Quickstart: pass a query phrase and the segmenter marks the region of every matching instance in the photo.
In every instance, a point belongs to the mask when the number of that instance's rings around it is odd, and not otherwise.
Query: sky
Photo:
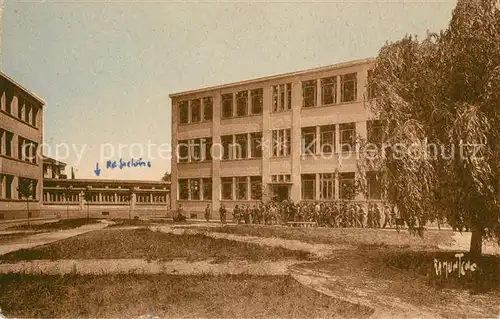
[[[159,180],[171,166],[167,151],[171,141],[171,104],[168,95],[177,92],[259,77],[296,71],[362,58],[375,57],[386,42],[398,41],[408,33],[423,38],[427,31],[435,32],[447,27],[456,1],[405,1],[401,2],[351,1],[274,1],[270,2],[160,1],[21,1],[5,0],[2,21],[2,71],[45,100],[44,117],[44,139],[46,155],[56,157],[75,169],[76,178]],[[105,160],[120,161],[138,160],[141,155],[144,162],[150,162],[150,166],[108,169]],[[98,178],[94,172],[97,163],[101,171]]]

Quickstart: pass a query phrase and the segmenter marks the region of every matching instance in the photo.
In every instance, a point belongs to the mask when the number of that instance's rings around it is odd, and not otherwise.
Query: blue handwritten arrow
[[[99,168],[98,163],[96,163],[96,169],[94,171],[97,177],[98,175],[99,177],[101,170]]]

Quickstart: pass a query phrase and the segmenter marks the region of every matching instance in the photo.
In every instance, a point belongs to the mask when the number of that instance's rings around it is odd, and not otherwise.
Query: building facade
[[[172,94],[172,154],[171,207],[176,210],[181,203],[184,210],[200,217],[208,203],[212,206],[215,218],[221,204],[232,210],[235,205],[252,205],[263,199],[289,199],[293,201],[377,200],[381,197],[374,176],[368,173],[368,196],[352,192],[357,172],[356,143],[358,137],[373,140],[381,134],[381,128],[367,106],[372,100],[373,91],[367,87],[370,70],[374,65],[374,59],[364,59],[314,69]]]
[[[42,217],[65,218],[82,218],[88,216],[94,218],[132,218],[136,216],[141,217],[168,217],[170,185],[165,182],[121,180],[75,179],[44,179]]]
[[[170,182],[122,180],[86,179],[68,179],[65,174],[66,164],[48,157],[44,157],[43,164],[44,177],[43,184],[43,195],[42,216],[57,218],[104,217],[118,218],[139,217],[167,217],[170,203]]]
[[[38,153],[39,145],[43,144],[43,109],[45,102],[41,99],[4,74],[0,72],[0,95],[1,99],[0,120],[0,219],[23,218],[28,217],[28,204],[31,216],[36,218],[40,213],[40,206],[42,195],[42,161]],[[19,186],[28,185],[34,193],[27,201],[19,190]]]

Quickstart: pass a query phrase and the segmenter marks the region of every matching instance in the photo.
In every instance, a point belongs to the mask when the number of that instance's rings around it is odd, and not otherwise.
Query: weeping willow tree
[[[430,34],[422,41],[409,36],[381,48],[368,84],[376,89],[377,97],[370,107],[384,123],[384,146],[381,153],[365,152],[364,162],[379,170],[387,201],[395,206],[410,228],[435,220],[445,220],[453,227],[462,231],[468,229],[472,232],[470,254],[481,255],[482,240],[487,237],[500,238],[500,204],[499,200],[500,162],[500,8],[497,1],[483,0],[479,1],[458,1],[447,29],[435,34]],[[372,169],[365,164],[365,170]]]

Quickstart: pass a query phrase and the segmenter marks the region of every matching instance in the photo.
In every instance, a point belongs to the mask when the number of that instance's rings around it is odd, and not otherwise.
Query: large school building
[[[206,205],[210,204],[216,215],[221,204],[232,210],[235,205],[255,204],[262,199],[289,199],[293,201],[376,200],[380,199],[380,188],[374,174],[367,174],[368,196],[352,193],[357,172],[355,144],[358,136],[373,142],[381,137],[381,128],[367,105],[373,101],[373,91],[366,83],[375,59],[363,59],[307,70],[171,94],[172,114],[172,155],[171,206],[175,210],[181,204],[191,217],[201,217]]]

